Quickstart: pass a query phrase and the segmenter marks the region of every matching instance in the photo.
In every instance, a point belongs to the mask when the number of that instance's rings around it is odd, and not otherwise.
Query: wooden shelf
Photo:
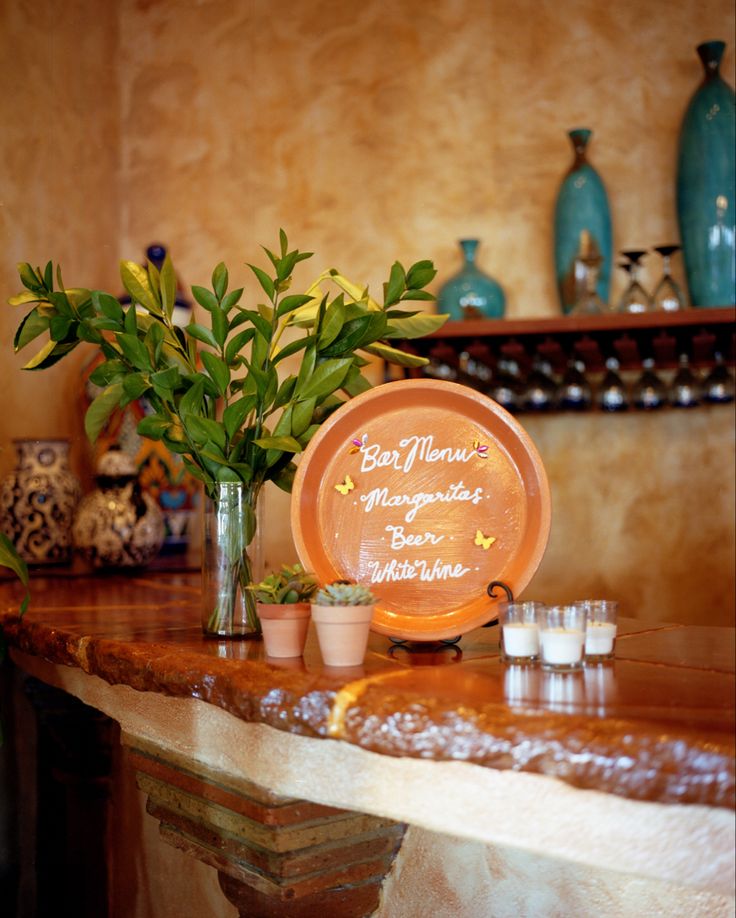
[[[537,352],[546,359],[558,373],[573,358],[582,360],[590,372],[602,371],[607,357],[616,357],[623,369],[637,369],[644,359],[652,358],[658,368],[674,368],[681,354],[686,354],[695,367],[711,367],[718,352],[729,364],[734,362],[734,330],[736,326],[736,307],[685,310],[672,313],[621,314],[577,317],[565,316],[525,319],[475,320],[449,322],[433,335],[406,343],[404,349],[427,356],[449,360],[465,351],[493,368],[500,356],[516,360],[522,372],[527,372]]]

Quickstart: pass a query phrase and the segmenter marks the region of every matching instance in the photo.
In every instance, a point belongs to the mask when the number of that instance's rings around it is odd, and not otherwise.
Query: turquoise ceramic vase
[[[596,289],[601,300],[606,304],[609,298],[612,254],[612,235],[610,209],[606,189],[600,176],[587,160],[587,147],[593,131],[587,129],[578,129],[568,132],[574,151],[574,160],[561,185],[556,201],[554,221],[554,252],[557,288],[563,313],[570,313],[583,291],[584,271],[576,271],[581,254],[588,257],[598,254],[602,257]]]
[[[705,78],[691,99],[684,117],[680,133],[677,176],[677,208],[686,274],[692,305],[701,307],[730,306],[736,301],[736,164],[735,91],[720,77],[719,68],[725,45],[719,41],[710,41],[698,46],[697,50],[705,69]]]
[[[483,318],[502,318],[505,311],[505,296],[502,287],[491,277],[479,269],[475,263],[475,258],[479,240],[475,239],[461,239],[459,243],[463,256],[463,265],[460,271],[446,282],[438,291],[438,312],[450,314],[450,320],[459,320]]]

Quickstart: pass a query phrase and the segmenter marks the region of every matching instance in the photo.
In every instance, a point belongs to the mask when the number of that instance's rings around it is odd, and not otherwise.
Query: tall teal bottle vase
[[[719,69],[725,46],[722,41],[709,41],[698,46],[697,50],[705,69],[705,78],[690,100],[680,131],[677,176],[677,208],[686,275],[692,305],[701,307],[730,306],[736,302],[736,145],[736,102],[733,89],[720,77]]]
[[[608,304],[609,298],[612,255],[612,235],[610,210],[606,189],[600,176],[587,160],[587,147],[593,132],[588,129],[576,129],[568,133],[574,149],[574,160],[560,187],[556,202],[554,220],[554,249],[556,280],[562,311],[567,314],[572,310],[580,292],[576,278],[576,257],[580,254],[582,238],[588,248],[587,254],[599,254],[602,258],[596,291],[603,302]]]
[[[463,257],[463,265],[460,271],[446,282],[438,291],[438,312],[449,313],[451,321],[477,318],[502,318],[505,311],[505,296],[502,288],[497,281],[479,269],[475,263],[476,250],[479,244],[479,239],[461,239],[459,243]]]

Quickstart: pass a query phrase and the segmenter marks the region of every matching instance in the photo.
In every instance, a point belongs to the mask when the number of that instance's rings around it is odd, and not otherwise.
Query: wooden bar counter
[[[406,918],[427,914],[482,918],[486,914],[647,915],[649,907],[667,915],[730,915],[734,904],[734,630],[622,621],[614,662],[567,675],[501,664],[495,626],[466,634],[459,645],[395,645],[373,634],[363,667],[346,670],[324,668],[312,630],[303,660],[278,661],[265,658],[259,641],[221,642],[203,639],[199,626],[199,579],[195,574],[148,573],[134,576],[33,576],[31,607],[22,621],[17,615],[19,589],[9,580],[0,581],[0,620],[16,666],[44,683],[64,690],[119,723],[129,760],[165,840],[216,869],[227,901],[221,914]],[[453,851],[464,866],[455,876],[447,865]],[[544,905],[544,895],[554,896],[557,911]]]

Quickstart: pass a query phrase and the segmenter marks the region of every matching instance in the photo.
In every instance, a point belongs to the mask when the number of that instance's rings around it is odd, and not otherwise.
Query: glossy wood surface
[[[467,761],[493,768],[522,770],[553,776],[579,787],[597,789],[630,798],[734,807],[734,629],[674,625],[653,626],[627,619],[620,623],[615,662],[568,675],[549,674],[537,668],[511,668],[499,662],[496,627],[470,631],[458,645],[393,645],[382,635],[372,634],[363,667],[331,670],[323,665],[312,627],[303,659],[277,661],[266,658],[260,641],[223,642],[204,639],[199,630],[199,579],[197,574],[146,574],[135,576],[33,576],[31,608],[21,622],[15,612],[20,593],[13,581],[0,581],[0,619],[10,646],[55,663],[78,667],[109,682],[177,697],[200,698],[243,719],[301,735],[340,739],[386,755]]]

